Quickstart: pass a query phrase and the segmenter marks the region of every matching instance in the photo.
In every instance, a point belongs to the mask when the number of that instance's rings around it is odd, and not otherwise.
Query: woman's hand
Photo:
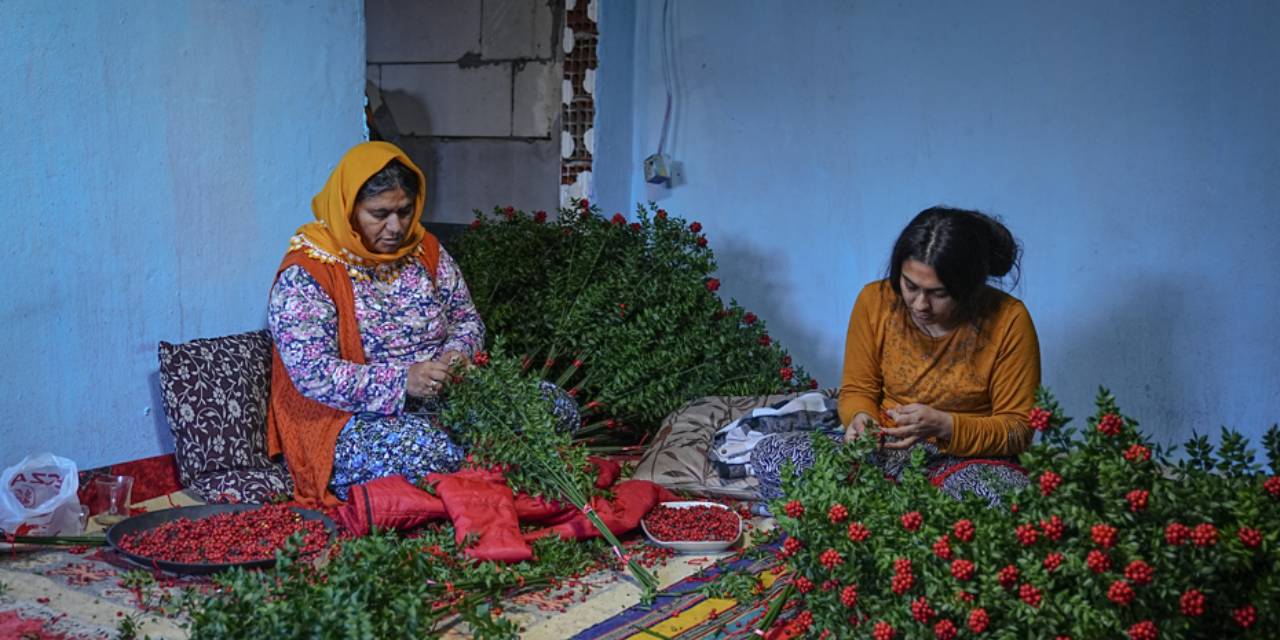
[[[407,386],[407,393],[412,396],[422,397],[437,395],[449,375],[449,366],[441,361],[425,361],[414,364],[409,367]]]
[[[843,441],[847,443],[863,435],[873,419],[871,415],[865,412],[859,412],[854,416],[849,425],[845,427],[844,436]]]
[[[887,410],[887,414],[897,424],[895,428],[882,428],[884,435],[895,437],[896,441],[885,441],[884,447],[888,449],[905,449],[924,439],[931,438],[945,441],[951,438],[953,427],[952,414],[934,409],[927,405],[914,403]]]
[[[469,356],[461,350],[451,350],[444,353],[438,360],[450,368],[455,368],[459,365],[465,366],[469,366],[471,363]]]

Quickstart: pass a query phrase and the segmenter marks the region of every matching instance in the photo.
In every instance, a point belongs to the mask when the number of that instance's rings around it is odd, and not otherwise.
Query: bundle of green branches
[[[721,301],[714,257],[700,223],[673,217],[653,204],[638,206],[633,222],[618,214],[607,220],[585,201],[576,201],[551,221],[543,211],[531,215],[511,208],[495,209],[492,216],[476,211],[476,220],[459,240],[458,258],[477,306],[491,334],[504,338],[511,352],[527,357],[525,365],[544,379],[555,380],[577,397],[590,421],[579,437],[607,435],[612,441],[637,442],[659,427],[661,419],[689,400],[708,395],[754,395],[810,389],[818,386],[768,333],[764,321],[732,301]]]
[[[583,511],[642,586],[646,600],[656,594],[657,580],[648,570],[621,552],[622,544],[589,506],[594,490],[594,478],[585,448],[574,443],[572,433],[560,428],[559,421],[553,414],[553,400],[541,380],[527,372],[519,359],[504,355],[499,340],[491,353],[477,354],[475,366],[459,374],[449,386],[446,406],[441,417],[469,452],[472,463],[484,468],[501,468],[512,490],[552,500],[566,501]]]

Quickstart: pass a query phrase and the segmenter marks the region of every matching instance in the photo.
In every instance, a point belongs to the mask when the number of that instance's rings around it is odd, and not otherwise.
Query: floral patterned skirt
[[[401,414],[389,416],[365,413],[354,414],[339,434],[335,447],[333,471],[329,489],[345,501],[352,486],[390,475],[402,475],[412,483],[429,473],[440,472],[448,473],[458,469],[466,454],[439,425],[438,417],[442,411],[442,405],[434,400],[419,401],[411,400]],[[579,427],[581,418],[576,401],[560,388],[548,382],[542,382],[543,394],[554,403],[552,411],[565,431],[573,431]]]
[[[941,453],[932,443],[916,444],[926,451],[925,473],[939,489],[959,500],[969,493],[983,498],[992,506],[1001,505],[1002,495],[1027,485],[1029,481],[1024,471],[1009,458],[964,458]],[[773,499],[782,497],[781,483],[782,466],[789,461],[797,474],[811,467],[815,459],[810,432],[792,432],[769,435],[759,441],[752,452],[750,466],[760,483],[762,498]],[[881,469],[887,476],[898,479],[910,463],[911,450],[886,450],[871,453],[868,461]],[[824,434],[836,442],[843,441],[843,433],[829,432]]]

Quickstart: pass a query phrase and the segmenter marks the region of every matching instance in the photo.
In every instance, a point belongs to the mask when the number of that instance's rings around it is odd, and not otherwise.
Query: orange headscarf
[[[419,223],[423,213],[426,191],[426,181],[424,175],[402,150],[390,143],[380,141],[360,143],[347,152],[330,175],[324,187],[312,200],[312,209],[317,221],[301,226],[297,232],[318,248],[334,256],[339,256],[345,251],[360,257],[374,264],[393,262],[415,251],[425,235],[425,230]],[[419,180],[419,188],[415,199],[413,215],[404,242],[395,253],[373,253],[366,248],[358,232],[352,227],[351,217],[359,190],[367,180],[393,160],[398,160],[416,174]]]

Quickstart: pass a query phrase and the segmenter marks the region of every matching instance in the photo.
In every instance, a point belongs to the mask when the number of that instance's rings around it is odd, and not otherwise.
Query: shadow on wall
[[[1187,334],[1184,326],[1189,310],[1189,293],[1169,277],[1139,273],[1121,287],[1123,294],[1109,300],[1089,303],[1103,305],[1105,310],[1073,315],[1068,310],[1064,318],[1033,318],[1040,327],[1052,322],[1066,323],[1065,348],[1056,362],[1049,361],[1050,354],[1042,353],[1043,378],[1073,420],[1072,425],[1081,430],[1094,409],[1093,400],[1100,385],[1112,390],[1122,411],[1139,422],[1140,429],[1158,442],[1180,444],[1190,437],[1193,429],[1201,433],[1215,433],[1219,425],[1207,422],[1210,416],[1188,414],[1187,406],[1204,404],[1197,399],[1209,391],[1182,372],[1203,370],[1211,363],[1190,363],[1194,352],[1178,346]],[[1206,378],[1213,378],[1212,372],[1206,371]]]
[[[152,426],[155,436],[155,440],[159,445],[159,450],[166,453],[175,451],[175,444],[165,411],[165,404],[161,388],[159,372],[158,370],[148,375],[148,383],[151,399],[150,405],[151,409]]]
[[[755,313],[767,323],[769,332],[793,357],[795,363],[805,368],[825,388],[838,386],[843,355],[843,344],[823,344],[817,334],[803,321],[811,315],[809,305],[795,297],[787,283],[796,279],[781,268],[781,261],[777,255],[734,238],[727,238],[714,248],[719,274],[732,274],[732,281],[726,280],[724,284],[726,291],[747,310]]]

